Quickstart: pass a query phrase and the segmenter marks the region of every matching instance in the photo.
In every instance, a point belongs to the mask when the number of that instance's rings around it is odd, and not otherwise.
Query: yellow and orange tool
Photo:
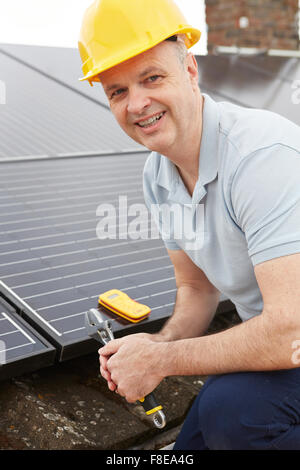
[[[99,304],[105,307],[120,316],[131,322],[136,323],[141,321],[148,317],[151,311],[149,307],[136,301],[132,299],[125,293],[117,289],[112,289],[106,292],[105,292],[99,296],[98,300]]]

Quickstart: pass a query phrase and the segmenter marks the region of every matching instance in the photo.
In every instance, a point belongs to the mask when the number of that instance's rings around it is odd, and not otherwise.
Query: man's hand
[[[145,396],[154,390],[164,377],[161,367],[161,356],[166,347],[166,343],[158,342],[159,336],[141,333],[127,336],[122,338],[111,341],[98,351],[100,356],[100,373],[108,382],[109,389],[125,397],[128,402],[132,403]]]

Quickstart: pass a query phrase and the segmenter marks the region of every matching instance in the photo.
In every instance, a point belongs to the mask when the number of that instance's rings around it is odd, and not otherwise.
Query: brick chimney
[[[208,27],[208,52],[211,53],[215,46],[228,46],[296,50],[300,50],[299,31],[299,0],[206,0],[206,20]]]

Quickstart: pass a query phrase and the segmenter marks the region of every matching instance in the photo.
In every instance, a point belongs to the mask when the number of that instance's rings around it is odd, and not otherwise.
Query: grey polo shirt
[[[268,111],[244,108],[225,102],[216,102],[204,93],[203,128],[199,161],[199,177],[192,196],[188,192],[174,164],[165,156],[152,152],[146,162],[144,169],[144,194],[146,205],[152,213],[167,248],[173,250],[184,250],[196,265],[203,270],[209,280],[217,289],[234,303],[242,321],[262,312],[263,302],[254,272],[255,265],[271,259],[300,252],[300,128],[285,118]],[[181,214],[172,210],[181,207]],[[169,215],[162,208],[170,208]],[[180,231],[182,220],[184,229]],[[176,227],[179,218],[181,223]]]

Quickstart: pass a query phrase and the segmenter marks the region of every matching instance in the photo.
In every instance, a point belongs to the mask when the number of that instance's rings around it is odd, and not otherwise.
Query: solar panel
[[[54,347],[52,346],[26,323],[16,312],[14,308],[4,299],[0,297],[0,380],[4,380],[10,377],[33,371],[42,367],[51,366],[54,362],[56,351]]]
[[[292,100],[292,95],[294,91],[293,87],[294,81],[300,78],[300,60],[296,58],[290,58],[268,57],[261,56],[257,57],[217,56],[202,56],[197,58],[200,74],[200,85],[202,90],[207,92],[218,101],[225,100],[244,106],[265,109],[278,113],[287,118],[300,125],[300,120],[299,105],[294,104]]]
[[[6,104],[0,106],[0,126],[1,130],[0,151],[0,160],[25,157],[36,157],[45,158],[95,154],[106,154],[145,150],[126,135],[118,125],[109,110],[98,102],[90,100],[68,87],[49,78],[0,52],[0,66],[1,74],[0,78],[6,85]]]
[[[157,329],[173,310],[176,292],[173,268],[161,239],[97,239],[96,228],[100,218],[96,216],[97,205],[106,203],[118,207],[120,195],[127,198],[127,204],[143,204],[142,173],[146,155],[121,156],[20,163],[16,164],[1,163],[1,172],[4,184],[0,191],[0,265],[2,280],[13,293],[10,298],[30,321],[59,347],[61,361],[88,351],[95,346],[87,338],[84,326],[84,314],[90,308],[96,307],[99,294],[113,288],[121,289],[133,298],[147,304],[152,310],[150,317],[137,326],[120,320],[115,326],[116,332],[122,334],[133,331]],[[149,219],[145,207],[145,220]],[[120,219],[116,219],[117,226],[120,227]],[[129,218],[129,229],[133,217]],[[9,295],[5,289],[3,294]]]
[[[29,318],[61,348],[61,360],[76,354],[90,345],[83,345],[83,349],[77,344],[86,339],[84,324],[84,314],[89,308],[97,306],[97,295],[112,287],[120,288],[136,299],[144,300],[152,309],[152,320],[164,310],[164,315],[169,314],[174,300],[175,286],[172,268],[161,240],[98,240],[96,236],[96,210],[99,203],[117,203],[117,193],[128,196],[128,204],[143,202],[141,185],[142,171],[145,157],[130,156],[93,159],[19,163],[18,165],[1,164],[1,173],[6,187],[0,190],[0,259],[2,280],[27,305],[22,309],[25,317]],[[121,323],[118,328],[125,328]]]
[[[26,45],[4,44],[0,44],[0,51],[1,51],[42,73],[51,79],[56,80],[84,95],[90,99],[96,101],[109,108],[108,101],[102,87],[96,84],[92,87],[86,82],[81,82],[77,79],[82,76],[81,64],[81,60],[77,49],[58,47],[30,46]]]

